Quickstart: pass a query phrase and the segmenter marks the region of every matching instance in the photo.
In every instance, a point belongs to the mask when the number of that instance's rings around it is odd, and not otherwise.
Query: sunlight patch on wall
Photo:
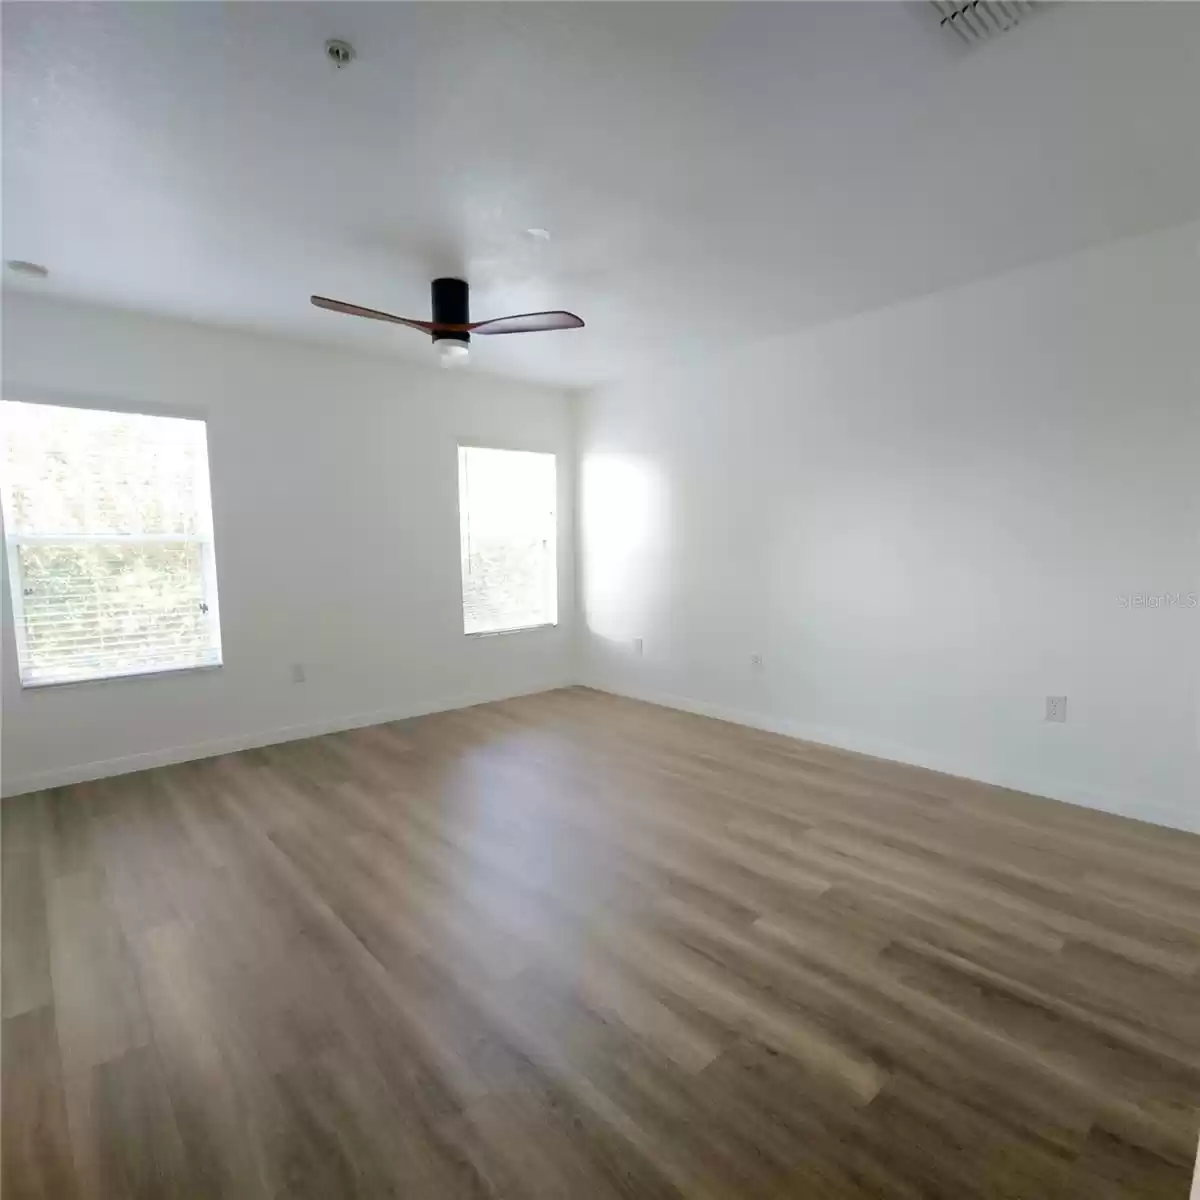
[[[650,562],[661,558],[667,550],[668,504],[666,488],[660,469],[644,456],[605,452],[585,455],[581,465],[581,533],[586,552],[583,565],[583,614],[589,630],[601,638],[622,639],[640,636],[655,602],[657,582],[665,573]]]

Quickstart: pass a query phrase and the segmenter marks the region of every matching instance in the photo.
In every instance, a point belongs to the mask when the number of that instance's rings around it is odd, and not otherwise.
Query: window
[[[556,462],[553,454],[459,446],[460,523],[464,626],[466,634],[494,633],[557,624],[556,505]]]
[[[7,556],[21,683],[28,686],[133,675],[221,664],[221,652],[204,421],[6,401],[0,404],[0,459]]]

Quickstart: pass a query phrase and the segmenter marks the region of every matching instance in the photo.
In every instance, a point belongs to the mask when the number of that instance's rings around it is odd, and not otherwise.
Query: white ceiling
[[[560,306],[585,316],[586,331],[481,340],[475,368],[572,385],[607,378],[656,353],[687,352],[697,340],[760,334],[819,323],[1200,213],[1200,4],[1055,4],[989,44],[960,49],[925,3],[729,4],[93,4],[3,4],[3,256],[46,263],[50,280],[16,285],[151,311],[431,357],[419,334],[310,308],[312,291],[419,318],[428,314],[428,279],[437,274],[467,274],[474,318]],[[339,73],[323,57],[330,36],[353,41],[359,60]],[[523,236],[532,225],[554,233],[548,245]]]

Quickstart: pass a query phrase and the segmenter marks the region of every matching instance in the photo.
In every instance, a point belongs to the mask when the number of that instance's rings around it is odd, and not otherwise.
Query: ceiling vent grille
[[[1034,10],[1034,0],[970,0],[966,3],[959,3],[954,0],[929,0],[933,7],[939,13],[941,27],[953,31],[962,42],[969,44],[975,44],[992,38],[1015,26],[1021,18]]]

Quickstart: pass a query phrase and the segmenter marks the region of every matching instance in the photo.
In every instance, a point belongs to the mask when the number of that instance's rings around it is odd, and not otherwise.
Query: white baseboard
[[[489,693],[480,693],[408,704],[357,714],[331,718],[119,757],[70,765],[3,779],[0,795],[11,796],[200,759],[357,728],[474,706],[569,686],[566,680],[539,687]]]
[[[583,685],[608,693],[835,748],[987,784],[1189,832],[1200,833],[1200,812],[1188,812],[1172,807],[1150,804],[1132,798],[1062,781],[1034,777],[1019,771],[980,770],[978,766],[938,754],[863,737],[828,727],[806,724],[767,714],[720,705],[683,696],[587,679]]]
[[[677,695],[593,680],[576,681],[604,692],[802,740],[1027,793],[1190,832],[1200,833],[1200,815],[1056,780],[1029,777],[1019,772],[982,771],[976,766],[941,755],[890,744],[836,730]],[[565,679],[538,687],[463,695],[403,705],[109,759],[75,764],[3,779],[0,795],[10,796],[341,731],[441,712],[571,686],[575,681]]]

